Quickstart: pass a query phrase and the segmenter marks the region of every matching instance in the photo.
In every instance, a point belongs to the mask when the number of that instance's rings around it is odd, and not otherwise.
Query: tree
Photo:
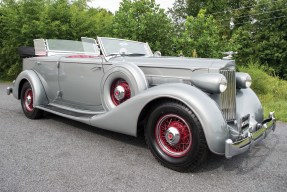
[[[113,23],[113,35],[116,37],[147,42],[148,42],[153,50],[160,50],[164,54],[171,54],[171,39],[173,30],[172,26],[171,21],[164,12],[164,10],[159,8],[159,5],[156,5],[154,0],[139,0],[135,1],[127,0],[123,0],[120,5],[119,11],[116,12]]]
[[[265,0],[259,2],[252,10],[251,17],[257,22],[253,23],[248,22],[234,33],[233,39],[240,44],[238,51],[240,55],[239,56],[241,63],[247,63],[251,59],[263,64],[267,64],[274,69],[276,74],[283,78],[287,79],[287,65],[286,67],[287,59],[287,9],[285,8],[287,4],[286,0],[278,0],[274,2],[269,0]]]
[[[182,35],[178,39],[177,43],[179,47],[177,48],[186,56],[193,56],[197,55],[200,57],[220,57],[222,56],[221,52],[223,51],[224,47],[221,40],[220,31],[217,21],[211,16],[205,16],[205,11],[203,8],[196,17],[191,16],[187,17],[185,24],[185,29]]]
[[[171,17],[174,24],[175,24],[176,30],[179,34],[184,27],[184,23],[188,15],[186,0],[177,0],[173,3],[173,7],[171,8],[169,8],[168,13]]]

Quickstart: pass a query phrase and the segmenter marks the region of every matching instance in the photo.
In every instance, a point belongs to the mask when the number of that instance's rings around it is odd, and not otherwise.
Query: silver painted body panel
[[[88,61],[79,63],[77,59],[73,58],[69,58],[61,57],[59,64],[59,85],[61,93],[61,100],[79,105],[87,106],[87,108],[92,108],[93,106],[97,106],[101,105],[100,86],[101,80],[103,75],[102,62],[102,58],[93,59],[92,61]]]
[[[236,120],[232,122],[227,122],[224,118],[220,105],[220,92],[218,88],[219,82],[224,77],[219,71],[223,69],[235,70],[235,62],[231,60],[209,59],[201,59],[166,57],[137,57],[119,56],[108,58],[101,56],[90,58],[78,58],[68,57],[72,54],[61,54],[51,56],[37,57],[24,59],[23,64],[23,72],[19,74],[15,82],[12,92],[15,98],[20,99],[19,94],[21,87],[21,82],[27,80],[32,86],[34,97],[34,107],[97,127],[134,136],[137,136],[137,127],[140,115],[143,109],[151,102],[157,99],[170,98],[182,102],[193,111],[198,118],[203,128],[209,149],[214,153],[223,155],[225,152],[225,143],[227,139],[235,140],[243,133],[238,123],[243,117],[250,113],[250,125],[254,130],[257,124],[263,120],[263,110],[259,99],[251,89],[237,89],[236,94]],[[103,87],[110,76],[114,75],[117,70],[119,73],[131,77],[130,81],[141,88],[128,100],[116,107],[107,107],[102,103],[106,100],[103,98],[104,92],[109,89]],[[89,117],[79,117],[72,115],[63,113],[49,109],[45,106],[55,106],[64,110],[74,112],[90,115]],[[119,68],[124,68],[124,70],[119,70]],[[126,70],[131,73],[126,74]],[[132,79],[132,75],[137,76]]]

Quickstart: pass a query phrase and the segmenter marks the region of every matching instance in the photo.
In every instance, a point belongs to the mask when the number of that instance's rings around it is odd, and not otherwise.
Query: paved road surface
[[[6,96],[5,89],[8,84],[1,83],[0,88],[0,191],[54,191],[177,191],[256,191],[287,191],[287,125],[279,122],[276,132],[271,134],[268,139],[262,142],[251,151],[228,160],[221,156],[211,155],[201,170],[195,173],[179,173],[163,167],[155,160],[145,145],[144,140],[91,127],[87,125],[49,114],[42,120],[28,120],[21,111],[20,103],[11,96]]]

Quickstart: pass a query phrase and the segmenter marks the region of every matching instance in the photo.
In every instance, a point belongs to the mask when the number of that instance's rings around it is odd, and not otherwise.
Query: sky
[[[91,3],[89,3],[90,6],[95,7],[99,7],[104,8],[109,10],[113,13],[119,9],[119,5],[121,1],[122,0],[92,0]],[[156,4],[160,4],[160,7],[166,9],[166,10],[172,6],[175,0],[155,0],[156,2]]]

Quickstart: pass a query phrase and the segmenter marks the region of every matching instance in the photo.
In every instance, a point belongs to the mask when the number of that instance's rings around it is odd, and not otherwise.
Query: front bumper
[[[231,139],[227,139],[225,142],[225,156],[226,158],[230,158],[234,156],[242,153],[254,147],[257,143],[266,138],[266,137],[271,131],[271,130],[275,131],[276,125],[276,120],[274,115],[274,111],[269,113],[269,118],[265,119],[261,124],[257,124],[258,129],[256,131],[252,132],[248,131],[247,137],[244,138],[238,141],[234,141],[234,143]]]
[[[7,87],[6,90],[7,95],[10,95],[13,91],[14,90],[10,87]]]
[[[9,94],[13,93],[13,88],[12,87],[7,87],[6,90],[7,95],[11,95]],[[13,80],[12,84],[13,82],[13,86],[14,88],[15,82],[15,80]]]

